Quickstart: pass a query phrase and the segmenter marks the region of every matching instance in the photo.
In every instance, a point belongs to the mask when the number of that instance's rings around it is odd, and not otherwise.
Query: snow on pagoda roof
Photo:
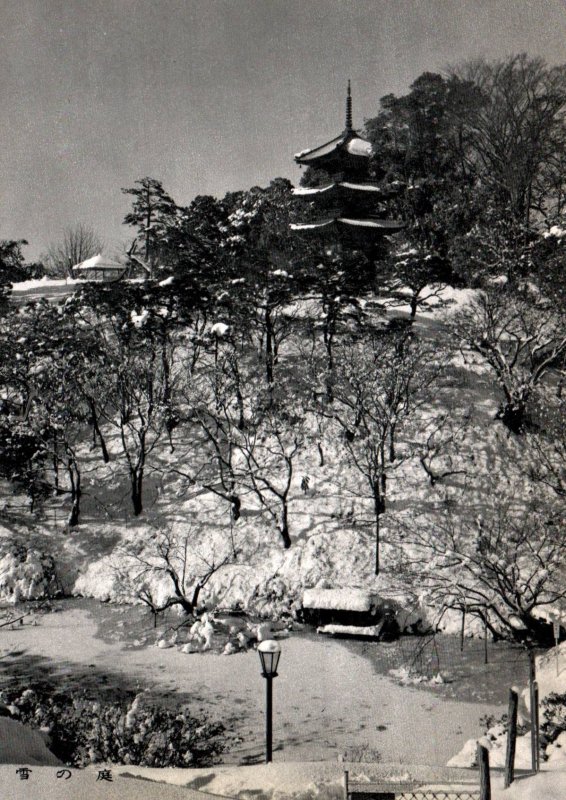
[[[347,130],[337,137],[322,145],[311,149],[307,149],[295,154],[295,159],[300,162],[305,163],[312,161],[331,154],[343,146],[351,155],[365,157],[370,157],[372,153],[372,148],[371,143],[359,137],[353,130]]]
[[[323,186],[313,188],[297,187],[292,190],[292,193],[296,196],[301,196],[318,195],[326,193],[336,187],[340,187],[356,191],[363,191],[368,192],[381,193],[381,188],[375,185],[362,183],[344,182],[334,182]]]
[[[346,137],[345,134],[341,134],[341,135],[322,145],[314,148],[304,150],[294,155],[296,160],[307,161],[332,153],[344,142]]]
[[[346,144],[346,148],[349,153],[353,155],[368,157],[372,156],[372,146],[369,142],[358,137],[356,137],[349,140]]]
[[[326,227],[334,224],[335,220],[334,219],[324,220],[324,221],[308,223],[291,223],[290,226],[291,230],[301,230],[318,229]]]
[[[292,189],[292,194],[296,196],[305,196],[321,194],[327,192],[339,184],[335,183],[331,183],[326,185],[312,188],[302,187],[296,187]]]
[[[321,229],[332,225],[336,223],[343,225],[373,229],[379,229],[398,230],[404,226],[401,222],[393,220],[365,219],[357,219],[337,217],[316,222],[302,223],[292,223],[289,227],[293,230],[301,231],[302,230]]]
[[[370,228],[380,228],[397,229],[403,226],[401,222],[393,220],[363,219],[342,218],[338,218],[337,221],[342,224]]]
[[[125,270],[125,265],[107,258],[101,254],[98,254],[79,263],[72,268],[74,271],[94,269],[111,270]]]

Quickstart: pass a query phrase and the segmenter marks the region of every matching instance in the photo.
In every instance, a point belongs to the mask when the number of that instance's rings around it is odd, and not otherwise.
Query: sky
[[[490,60],[521,52],[543,57],[550,64],[566,63],[566,0],[0,0],[0,238],[27,238],[26,258],[33,260],[59,239],[64,228],[79,223],[90,225],[104,240],[110,254],[134,237],[122,221],[132,199],[119,190],[146,176],[157,178],[180,205],[200,194],[222,196],[225,192],[265,184],[280,174],[297,183],[301,174],[293,162],[293,153],[331,139],[343,129],[346,85],[351,78],[356,126],[377,113],[380,98],[388,93],[403,94],[423,71],[441,71],[463,60],[483,56]]]

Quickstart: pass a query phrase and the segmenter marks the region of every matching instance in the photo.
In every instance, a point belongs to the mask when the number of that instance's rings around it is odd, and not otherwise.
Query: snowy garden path
[[[428,691],[401,686],[376,673],[370,661],[337,641],[292,637],[282,642],[283,653],[274,689],[274,747],[276,760],[335,760],[344,755],[353,760],[379,758],[390,763],[444,764],[469,738],[481,735],[480,716],[488,714],[502,714],[503,706],[445,700]],[[213,718],[222,719],[242,740],[224,759],[228,762],[256,762],[262,757],[264,685],[256,651],[225,657],[214,654],[185,654],[174,648],[162,650],[152,646],[136,649],[128,648],[118,637],[112,642],[98,637],[98,623],[87,610],[74,608],[43,616],[39,625],[4,629],[0,638],[0,664],[10,670],[16,661],[23,667],[28,659],[35,678],[49,673],[60,676],[62,683],[80,675],[80,685],[88,685],[89,669],[95,682],[105,675],[104,689],[112,683],[187,695],[199,706],[207,709]]]

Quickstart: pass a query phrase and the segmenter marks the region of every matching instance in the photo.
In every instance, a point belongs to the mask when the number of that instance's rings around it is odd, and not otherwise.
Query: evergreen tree
[[[158,262],[166,249],[168,228],[178,215],[178,208],[173,200],[165,191],[160,181],[149,177],[145,177],[135,182],[134,188],[123,188],[122,192],[133,196],[132,209],[124,218],[124,223],[137,229],[137,240],[143,247],[143,255],[146,263],[151,266],[155,266]]]

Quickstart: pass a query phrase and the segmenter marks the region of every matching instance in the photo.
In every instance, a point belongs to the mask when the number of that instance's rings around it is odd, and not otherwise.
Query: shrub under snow
[[[169,709],[144,703],[140,694],[127,704],[123,702],[95,701],[66,694],[27,689],[23,693],[10,697],[11,707],[20,721],[49,734],[51,751],[66,764],[80,768],[91,763],[129,764],[156,767],[196,767],[210,765],[225,747],[224,724],[210,722],[205,715],[193,716],[187,706]]]
[[[0,547],[0,601],[15,603],[22,600],[32,600],[52,597],[60,593],[60,589],[57,578],[54,559],[49,555],[20,543],[2,543]]]

